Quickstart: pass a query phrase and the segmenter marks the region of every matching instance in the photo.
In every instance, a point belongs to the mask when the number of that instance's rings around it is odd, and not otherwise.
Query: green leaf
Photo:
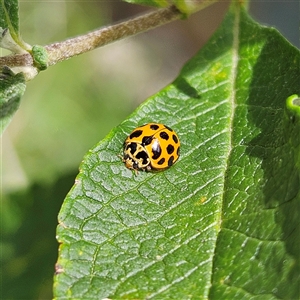
[[[26,52],[23,50],[30,50],[31,47],[22,40],[19,29],[19,11],[18,0],[0,0],[0,47],[8,49],[16,53],[21,53]]]
[[[208,43],[184,68],[176,81],[144,103],[127,119],[86,155],[75,184],[65,200],[60,212],[57,235],[60,246],[54,286],[55,299],[252,299],[299,299],[300,208],[299,179],[299,104],[293,95],[300,94],[300,54],[276,30],[256,24],[238,4],[233,4],[219,29]],[[181,141],[181,156],[176,164],[163,172],[154,173],[140,172],[137,176],[125,167],[118,155],[126,137],[135,127],[151,121],[160,122],[170,126],[177,132]]]
[[[218,1],[216,0],[205,1],[199,0],[173,0],[174,4],[180,12],[181,11],[183,14],[188,15],[189,15],[203,9],[208,6],[212,5],[214,3]]]
[[[12,117],[17,110],[19,106],[21,97],[24,93],[26,88],[24,75],[21,73],[15,75],[13,72],[8,69],[4,69],[0,76],[0,134],[2,134],[4,130],[10,122]]]
[[[156,7],[165,7],[169,5],[168,0],[123,0],[126,2],[134,4],[144,5]]]
[[[8,194],[2,193],[1,198],[1,208],[0,212],[1,226],[1,238],[0,242],[1,252],[0,260],[2,274],[6,274],[1,279],[2,290],[1,291],[1,299],[52,299],[52,283],[53,265],[55,262],[57,245],[53,236],[57,222],[57,215],[62,201],[68,189],[74,181],[75,173],[66,175],[62,176],[55,182],[50,185],[40,184],[34,184],[24,191],[12,192]],[[52,200],[56,197],[56,201]]]
[[[0,27],[5,28],[9,28],[11,32],[11,34],[16,33],[14,34],[18,35],[19,29],[19,18],[18,11],[19,9],[18,4],[18,0],[1,0],[0,11]]]
[[[134,4],[144,5],[163,8],[164,7],[166,7],[170,5],[174,5],[179,11],[183,13],[183,16],[189,15],[198,11],[205,8],[206,7],[211,5],[216,2],[218,1],[216,0],[205,1],[199,0],[123,0],[125,1]]]

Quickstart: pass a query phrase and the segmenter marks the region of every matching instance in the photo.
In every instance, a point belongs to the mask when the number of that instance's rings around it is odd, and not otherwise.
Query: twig
[[[66,60],[72,57],[99,47],[126,37],[132,36],[167,23],[180,18],[182,15],[180,11],[174,6],[170,6],[170,7],[158,10],[117,24],[96,30],[87,34],[56,43],[44,46],[48,53],[48,67],[62,61]],[[9,55],[11,56],[0,57],[0,69],[4,66],[13,67],[33,67],[33,61],[32,56],[29,54]]]

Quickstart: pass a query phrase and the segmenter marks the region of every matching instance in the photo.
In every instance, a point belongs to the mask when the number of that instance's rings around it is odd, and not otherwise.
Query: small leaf
[[[144,103],[126,120],[86,155],[75,184],[65,200],[60,212],[57,236],[60,243],[58,265],[59,272],[55,277],[54,293],[56,299],[274,299],[299,299],[299,251],[300,219],[299,120],[297,100],[285,100],[292,95],[300,93],[300,54],[275,29],[263,27],[253,21],[238,4],[232,4],[230,10],[219,29],[208,43],[184,68],[176,81]],[[181,156],[174,166],[160,173],[140,172],[137,176],[126,168],[119,157],[125,138],[135,127],[151,121],[160,122],[170,126],[177,132],[181,141]]]
[[[168,2],[168,0],[123,0],[129,3],[143,5],[157,7],[165,7],[169,5]]]
[[[22,40],[19,29],[19,11],[18,0],[0,0],[0,47],[8,49],[16,53],[23,53],[27,51],[25,50],[30,50],[31,47]]]
[[[24,93],[26,88],[24,75],[21,73],[15,75],[13,72],[8,69],[4,69],[0,76],[0,124],[1,122],[0,130],[0,134],[2,134],[5,128],[6,128],[15,112],[16,112],[19,106],[21,97]]]
[[[18,4],[18,0],[1,0],[0,11],[0,27],[5,28],[9,28],[13,36],[13,33],[17,35],[19,31],[19,18],[18,11],[19,9]]]
[[[173,0],[174,3],[178,10],[182,12],[185,15],[189,15],[203,9],[208,6],[218,1],[216,0],[205,1],[199,0]]]
[[[11,52],[20,54],[22,53],[26,53],[27,51],[20,47],[20,45],[16,43],[14,39],[12,37],[8,28],[4,29],[4,30],[0,28],[0,47],[11,51]]]
[[[179,11],[183,13],[183,16],[189,15],[203,9],[208,6],[212,5],[214,3],[218,1],[216,0],[205,1],[201,0],[123,0],[125,1],[134,4],[144,5],[163,8],[164,7],[166,7],[170,5],[174,5]]]

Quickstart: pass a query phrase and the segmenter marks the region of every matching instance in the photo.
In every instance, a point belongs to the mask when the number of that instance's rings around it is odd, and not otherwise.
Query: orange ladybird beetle
[[[133,130],[131,134],[126,139],[124,143],[123,157],[122,159],[126,167],[136,171],[140,170],[144,171],[157,170],[162,170],[168,168],[174,164],[179,159],[180,142],[176,133],[168,126],[158,123],[148,123]]]

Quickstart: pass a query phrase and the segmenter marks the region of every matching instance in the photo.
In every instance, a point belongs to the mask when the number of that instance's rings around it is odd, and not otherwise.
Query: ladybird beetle
[[[131,134],[126,139],[124,143],[123,157],[122,159],[126,167],[136,171],[141,170],[145,171],[166,169],[174,164],[179,159],[180,142],[176,133],[168,126],[158,123],[148,123],[133,130]]]

